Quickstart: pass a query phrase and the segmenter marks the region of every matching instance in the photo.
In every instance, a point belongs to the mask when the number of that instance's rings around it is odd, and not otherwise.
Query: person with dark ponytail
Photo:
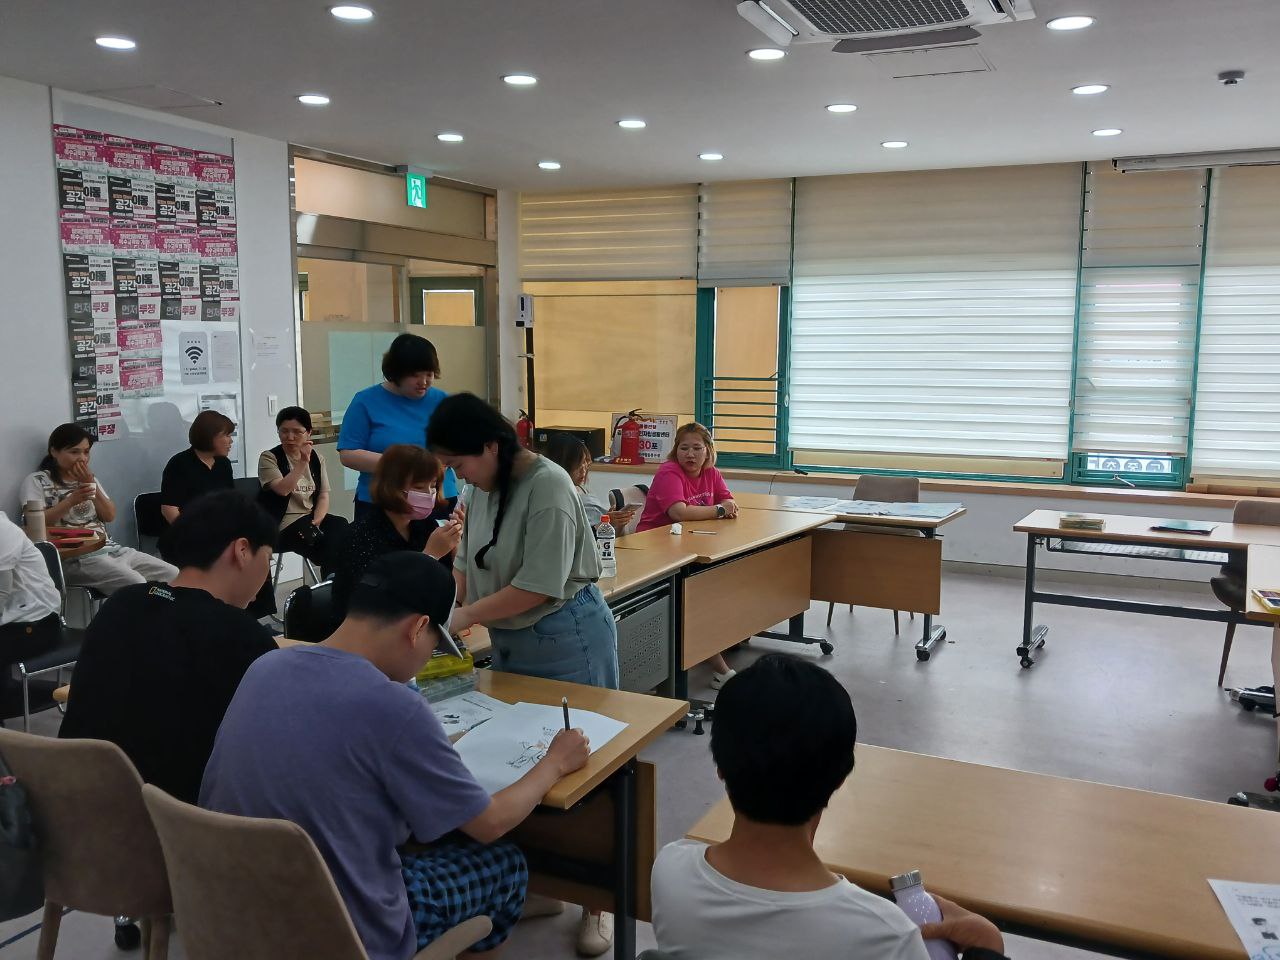
[[[593,532],[568,474],[554,463],[520,446],[513,426],[489,404],[470,393],[448,396],[437,408],[427,428],[427,446],[468,485],[461,498],[466,515],[453,569],[462,605],[455,609],[449,626],[454,633],[478,623],[488,627],[497,670],[615,689],[619,679],[616,624],[596,583],[602,573]],[[598,956],[611,948],[613,927],[612,915],[582,908],[576,947],[582,956]]]

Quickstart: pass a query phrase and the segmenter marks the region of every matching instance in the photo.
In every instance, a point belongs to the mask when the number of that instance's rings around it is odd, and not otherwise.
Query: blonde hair
[[[677,461],[677,451],[683,436],[690,433],[695,434],[702,440],[708,451],[708,458],[702,469],[714,467],[716,460],[716,449],[710,431],[698,422],[689,422],[679,427],[675,435],[672,448],[667,457],[671,461]]]

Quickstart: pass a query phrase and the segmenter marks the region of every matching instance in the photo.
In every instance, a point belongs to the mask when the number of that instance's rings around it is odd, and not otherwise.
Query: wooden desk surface
[[[1159,546],[1215,550],[1243,550],[1254,545],[1280,546],[1280,526],[1219,522],[1211,533],[1203,535],[1156,531],[1150,528],[1167,518],[1088,513],[1092,516],[1101,516],[1105,521],[1105,531],[1063,530],[1058,525],[1062,512],[1054,510],[1036,510],[1013,527],[1016,532],[1033,533],[1079,540],[1108,540]]]
[[[669,525],[618,539],[619,567],[621,573],[623,550],[653,550],[666,552],[679,551],[689,556],[694,563],[705,564],[717,562],[822,526],[835,520],[833,515],[827,514],[743,508],[735,519],[683,522],[681,535],[672,535]]]
[[[594,752],[583,769],[560,780],[543,799],[543,805],[561,809],[571,808],[629,760],[671,727],[688,709],[687,702],[654,696],[605,689],[487,670],[477,672],[477,690],[509,703],[524,702],[558,706],[566,695],[572,708],[594,711],[627,723],[628,727],[598,751]]]
[[[860,744],[855,771],[824,814],[815,848],[827,866],[863,887],[885,894],[889,875],[919,868],[929,888],[997,921],[1011,922],[1052,934],[1187,960],[1242,960],[1246,955],[1206,880],[1213,879],[1275,883],[1280,855],[1280,835],[1272,812],[966,763]],[[717,843],[731,832],[732,812],[725,799],[689,831],[693,839]]]
[[[1280,547],[1253,545],[1248,550],[1246,585],[1246,614],[1250,619],[1274,623],[1280,626],[1280,613],[1263,606],[1253,593],[1254,589],[1273,590],[1280,590]]]
[[[681,544],[682,538],[671,536],[668,530],[663,529],[619,538],[615,543],[615,554],[617,562],[617,577],[600,579],[598,584],[606,601],[626,594],[640,587],[669,575],[695,560],[698,555]],[[652,536],[660,532],[664,537]]]
[[[935,529],[964,515],[967,511],[962,507],[943,518],[913,518],[841,513],[830,509],[817,510],[805,507],[797,507],[788,502],[796,500],[795,496],[751,493],[741,493],[734,496],[735,501],[742,507],[755,510],[771,510],[806,513],[818,513],[833,514],[839,522],[856,522],[861,524],[894,527],[905,527],[913,529]]]

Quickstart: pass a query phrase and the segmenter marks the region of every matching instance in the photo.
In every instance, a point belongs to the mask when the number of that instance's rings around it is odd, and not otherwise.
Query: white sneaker
[[[527,894],[520,918],[521,921],[541,917],[556,916],[562,914],[565,908],[563,901],[537,894]]]
[[[608,951],[613,945],[614,919],[612,913],[604,912],[593,916],[587,908],[583,907],[579,925],[576,946],[578,954],[585,957],[597,957]]]
[[[719,691],[729,679],[736,675],[736,670],[730,669],[724,673],[713,671],[710,686],[713,690]]]

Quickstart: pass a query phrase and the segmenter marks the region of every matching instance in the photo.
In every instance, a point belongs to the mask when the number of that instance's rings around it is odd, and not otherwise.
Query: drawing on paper
[[[507,761],[508,766],[517,770],[525,770],[534,766],[544,758],[549,747],[557,732],[557,728],[549,727],[543,727],[541,736],[519,740],[520,752]]]

